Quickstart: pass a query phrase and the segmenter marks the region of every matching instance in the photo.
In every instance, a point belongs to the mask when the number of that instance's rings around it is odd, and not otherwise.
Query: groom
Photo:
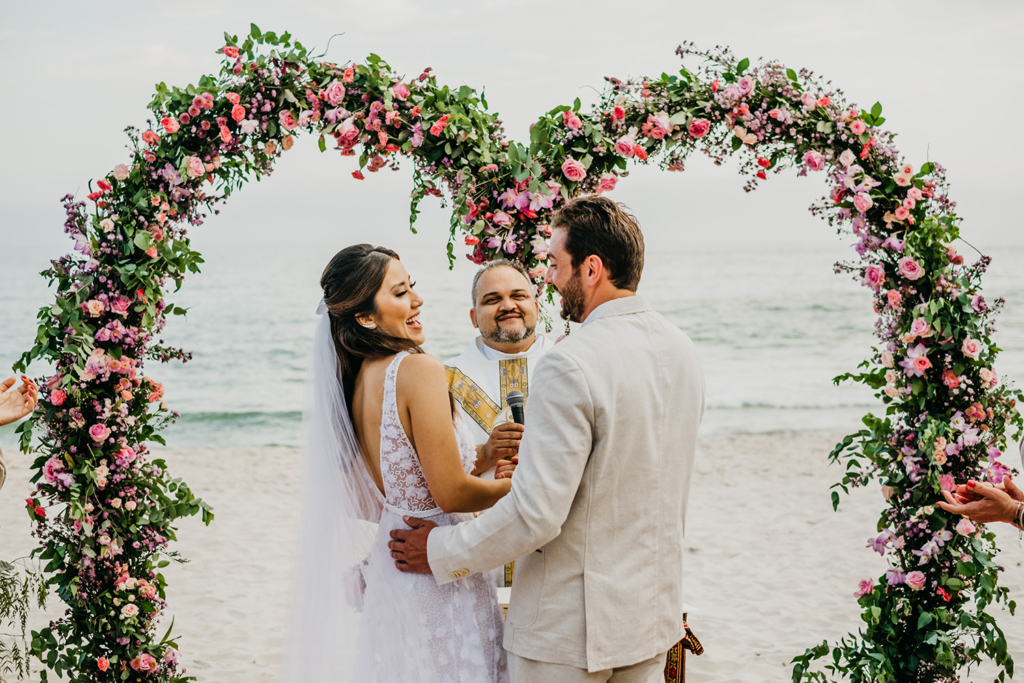
[[[667,650],[683,637],[682,565],[685,517],[697,432],[704,406],[704,378],[692,341],[635,294],[643,267],[643,238],[636,220],[610,199],[591,195],[569,201],[553,218],[547,280],[562,294],[562,316],[584,323],[579,330],[560,342],[537,363],[526,419],[529,427],[524,436],[510,494],[478,518],[455,526],[439,527],[426,520],[405,518],[411,530],[392,530],[389,545],[399,570],[432,574],[441,585],[519,558],[504,637],[514,683],[652,683],[661,679]]]

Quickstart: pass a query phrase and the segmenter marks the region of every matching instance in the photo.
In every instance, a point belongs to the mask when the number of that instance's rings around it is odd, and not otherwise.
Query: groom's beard
[[[562,299],[561,319],[582,322],[585,305],[584,293],[582,288],[580,271],[577,267],[563,289],[558,289]]]

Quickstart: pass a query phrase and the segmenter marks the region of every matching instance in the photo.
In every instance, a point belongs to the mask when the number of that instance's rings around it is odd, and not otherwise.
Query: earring
[[[367,329],[371,330],[376,328],[377,327],[376,323],[366,324],[364,324],[360,323],[361,326]]]

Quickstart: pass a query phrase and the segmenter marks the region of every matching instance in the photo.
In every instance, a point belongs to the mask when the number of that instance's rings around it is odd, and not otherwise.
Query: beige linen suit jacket
[[[504,638],[505,648],[521,657],[596,671],[630,665],[666,652],[683,637],[682,563],[685,516],[698,427],[704,410],[704,378],[692,340],[650,308],[645,299],[637,295],[607,302],[593,311],[579,330],[558,343],[535,365],[526,412],[526,429],[510,494],[473,521],[434,529],[428,537],[428,560],[439,585],[517,560]]]

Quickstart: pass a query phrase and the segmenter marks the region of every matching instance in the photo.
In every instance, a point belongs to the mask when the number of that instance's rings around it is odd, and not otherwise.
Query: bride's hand
[[[511,460],[498,460],[497,467],[495,473],[495,479],[511,478],[515,469],[518,464],[518,457],[514,456]]]

